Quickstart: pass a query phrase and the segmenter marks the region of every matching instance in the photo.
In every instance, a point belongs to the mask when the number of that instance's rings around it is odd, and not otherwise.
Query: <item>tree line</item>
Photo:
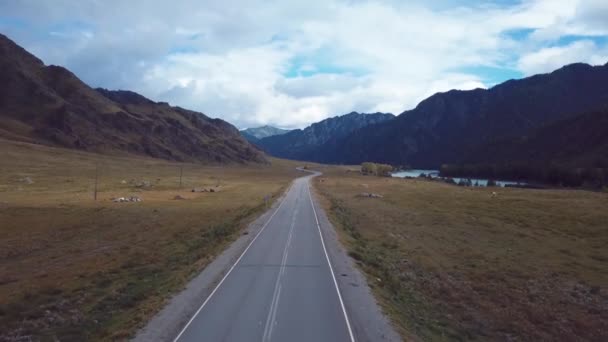
[[[462,177],[495,179],[516,181],[533,182],[557,186],[574,187],[601,188],[608,186],[608,168],[576,168],[553,163],[547,164],[521,163],[505,163],[501,164],[445,164],[440,167],[440,175],[443,177]]]

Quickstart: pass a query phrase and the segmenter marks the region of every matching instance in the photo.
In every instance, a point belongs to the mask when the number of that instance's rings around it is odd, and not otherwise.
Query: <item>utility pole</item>
[[[94,192],[94,201],[98,200],[97,199],[98,185],[99,168],[99,165],[100,164],[96,163],[95,171],[95,175]]]
[[[183,170],[183,166],[180,166],[180,174],[179,183],[179,187],[182,188],[182,180]]]

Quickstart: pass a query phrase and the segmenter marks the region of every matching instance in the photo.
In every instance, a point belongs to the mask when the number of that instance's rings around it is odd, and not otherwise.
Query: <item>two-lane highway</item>
[[[286,194],[279,206],[240,257],[176,338],[178,342],[206,341],[354,341],[354,337],[325,246],[312,200],[309,182],[313,175],[296,179]]]

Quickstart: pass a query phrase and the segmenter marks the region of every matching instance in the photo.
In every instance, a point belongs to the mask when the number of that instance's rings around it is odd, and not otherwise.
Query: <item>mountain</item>
[[[603,108],[551,123],[532,130],[519,137],[498,140],[479,146],[462,162],[457,164],[442,164],[441,175],[451,177],[476,177],[492,179],[507,179],[560,186],[579,187],[594,189],[601,189],[608,185],[608,105]]]
[[[381,113],[367,114],[362,114],[355,112],[340,116],[332,117],[311,125],[302,130],[298,129],[294,130],[282,135],[277,135],[261,139],[257,144],[267,152],[275,156],[292,159],[325,162],[325,157],[324,150],[335,144],[336,142],[363,127],[374,124],[388,121],[394,119],[394,115]]]
[[[257,143],[261,139],[272,136],[281,135],[290,132],[289,130],[282,129],[267,125],[255,128],[248,128],[241,131],[241,135],[251,142]]]
[[[252,144],[257,145],[258,144],[260,139],[259,139],[252,135],[242,130],[241,129],[240,133],[242,137]]]
[[[89,87],[68,70],[58,66],[48,66],[0,33],[0,138],[37,143],[111,154],[134,154],[181,161],[222,162],[266,162],[263,153],[243,139],[237,129],[228,123],[219,119],[211,119],[203,114],[151,100],[130,91],[112,91],[101,89],[96,90]]]
[[[537,75],[519,80],[511,80],[487,90],[479,89],[464,91],[455,90],[436,94],[423,101],[413,110],[405,111],[393,120],[364,127],[338,141],[323,151],[324,160],[335,163],[349,163],[353,164],[369,161],[408,165],[424,168],[436,168],[445,163],[458,163],[468,159],[470,154],[482,145],[497,141],[520,137],[532,130],[551,123],[571,118],[582,113],[605,107],[608,103],[608,66],[591,66],[584,64],[571,64],[548,74]]]
[[[577,168],[608,168],[608,103],[605,108],[597,110],[546,125],[528,132],[526,135],[514,138],[495,141],[481,146],[471,153],[464,162],[468,164],[499,164],[507,162],[514,164],[525,164],[529,165],[550,163]]]

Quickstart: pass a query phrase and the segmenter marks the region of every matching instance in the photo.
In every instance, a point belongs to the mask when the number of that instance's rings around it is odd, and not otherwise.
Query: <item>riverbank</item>
[[[414,179],[412,178],[424,178],[434,180],[442,181],[447,183],[465,186],[488,187],[488,186],[509,187],[519,187],[523,188],[529,185],[527,182],[519,181],[499,180],[483,178],[475,178],[460,176],[462,177],[450,177],[442,176],[439,170],[410,169],[412,170],[406,170],[394,172],[390,175],[393,177],[398,178]]]

